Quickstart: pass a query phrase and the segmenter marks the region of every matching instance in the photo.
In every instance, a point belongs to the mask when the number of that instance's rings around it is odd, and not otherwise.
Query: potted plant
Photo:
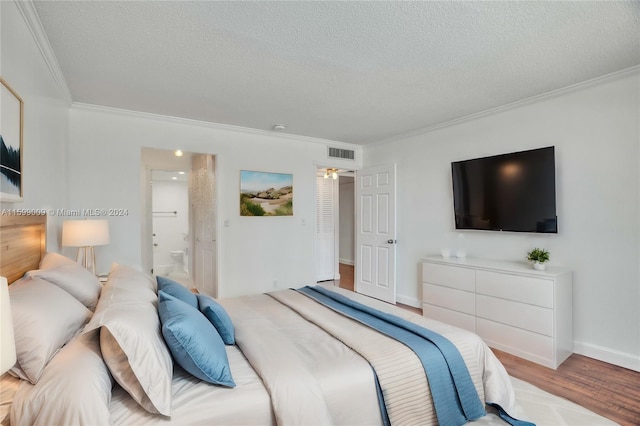
[[[527,253],[527,259],[533,263],[533,268],[537,270],[545,270],[545,262],[549,261],[550,255],[547,250],[538,248],[534,248],[534,249]]]

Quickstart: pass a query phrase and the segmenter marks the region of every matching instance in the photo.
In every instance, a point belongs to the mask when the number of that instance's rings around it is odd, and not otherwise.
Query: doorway
[[[189,256],[190,252],[189,223],[189,172],[184,170],[176,171],[159,170],[151,169],[152,232],[153,252],[152,270],[155,275],[166,276],[184,285],[188,288],[192,288]]]
[[[326,168],[318,168],[316,175],[316,217],[314,242],[315,246],[315,273],[317,282],[332,280],[338,284],[353,288],[353,272],[355,265],[355,203],[354,182],[355,172],[346,170],[333,169],[328,173]],[[342,278],[347,280],[351,279],[351,283],[341,283]],[[333,170],[336,170],[336,178],[332,176]]]
[[[181,283],[186,287],[216,297],[217,292],[216,197],[215,156],[208,154],[181,152],[179,157],[175,151],[147,148],[143,148],[141,158],[141,171],[143,191],[142,257],[144,270],[154,275],[163,275]]]

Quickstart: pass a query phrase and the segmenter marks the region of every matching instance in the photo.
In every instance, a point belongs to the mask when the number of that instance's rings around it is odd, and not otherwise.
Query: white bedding
[[[381,424],[381,417],[376,394],[372,370],[366,360],[312,323],[301,320],[300,316],[268,295],[262,294],[220,301],[232,318],[236,332],[236,342],[261,376],[271,396],[278,424],[290,425],[299,424],[334,424],[367,425]]]
[[[227,345],[227,353],[237,387],[232,389],[212,385],[195,378],[179,367],[175,365],[172,386],[172,414],[170,418],[151,414],[144,410],[120,387],[114,387],[111,403],[111,420],[113,425],[147,425],[164,424],[187,425],[191,424],[248,425],[275,425],[268,394],[260,379],[237,347]]]
[[[305,296],[289,290],[271,293],[276,300],[266,294],[221,301],[236,325],[238,344],[261,375],[271,395],[275,413],[280,424],[380,424],[378,404],[374,388],[370,363],[376,366],[376,371],[385,391],[385,401],[392,424],[437,424],[423,367],[410,350],[403,345],[352,320],[323,307]],[[481,339],[475,334],[422,317],[350,292],[342,292],[345,296],[359,300],[427,327],[445,336],[457,346],[467,365],[478,394],[482,400],[499,404],[508,412],[513,413],[515,400],[511,383],[505,369]],[[337,390],[327,390],[323,383],[332,383]],[[311,322],[297,320],[300,314]],[[297,380],[285,380],[290,375],[295,375]],[[294,393],[299,397],[295,399],[285,397]],[[345,342],[356,350],[349,349],[340,340]],[[357,353],[366,355],[368,362]],[[334,398],[333,392],[338,392],[338,397]],[[290,405],[299,405],[299,409]]]
[[[298,313],[268,295],[254,295],[218,301],[226,308],[234,323],[237,346],[226,346],[232,374],[237,386],[231,389],[202,382],[175,365],[172,384],[171,418],[147,412],[115,383],[109,406],[111,423],[115,425],[176,424],[270,425],[277,424],[381,424],[381,419],[371,366],[363,357],[316,325],[303,319]],[[471,333],[425,318],[390,305],[330,286],[330,289],[386,312],[408,319],[444,335],[458,346],[468,365],[479,395],[488,401],[500,403],[503,407],[517,415],[511,383],[504,368],[481,340]],[[491,412],[479,423],[501,425],[506,424]],[[18,393],[21,398],[28,396],[28,388]],[[14,399],[14,404],[20,405],[22,401]],[[333,325],[340,327],[340,320]]]

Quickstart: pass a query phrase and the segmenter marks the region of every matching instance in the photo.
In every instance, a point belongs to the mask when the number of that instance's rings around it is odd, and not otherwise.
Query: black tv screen
[[[555,178],[555,163],[554,146],[456,162],[452,162],[452,171],[455,224],[456,229],[465,229],[541,233],[557,233]]]

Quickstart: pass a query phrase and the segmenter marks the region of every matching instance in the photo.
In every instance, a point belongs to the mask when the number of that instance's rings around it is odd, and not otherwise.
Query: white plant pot
[[[533,264],[533,268],[536,270],[544,271],[546,269],[546,265],[543,263],[538,262],[534,262]]]

